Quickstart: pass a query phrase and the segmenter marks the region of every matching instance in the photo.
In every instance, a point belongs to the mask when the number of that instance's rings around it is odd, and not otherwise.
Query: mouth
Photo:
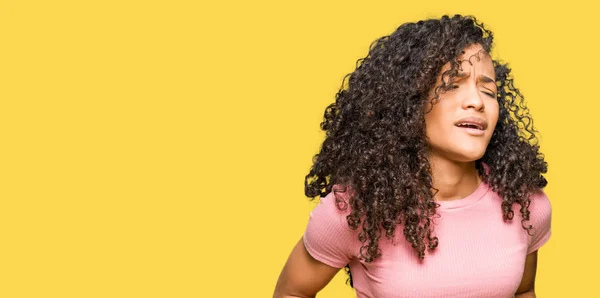
[[[471,134],[478,135],[482,135],[485,130],[487,129],[488,125],[487,121],[484,119],[476,117],[467,117],[469,118],[464,118],[460,120],[455,123],[455,126],[464,129]]]
[[[481,130],[483,130],[485,129],[481,126],[476,124],[466,123],[459,123],[455,125],[458,127],[465,128],[469,128]]]
[[[488,126],[487,121],[481,118],[475,117],[468,117],[460,120],[455,123],[456,126],[460,127],[477,129],[481,130],[485,130]]]

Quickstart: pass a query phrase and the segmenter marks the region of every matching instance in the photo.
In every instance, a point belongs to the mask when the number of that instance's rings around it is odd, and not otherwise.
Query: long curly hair
[[[426,248],[433,251],[438,245],[431,222],[438,206],[433,197],[438,190],[433,187],[431,169],[428,159],[424,116],[428,111],[426,107],[434,104],[441,94],[450,89],[461,65],[458,58],[469,45],[480,44],[489,55],[493,45],[493,34],[472,16],[445,15],[438,19],[430,19],[402,24],[390,35],[384,36],[372,42],[367,56],[358,60],[354,71],[345,76],[334,102],[326,108],[320,127],[326,134],[319,153],[314,156],[313,164],[305,178],[305,195],[310,198],[321,197],[332,191],[332,185],[339,184],[352,189],[347,205],[337,204],[340,209],[352,208],[346,222],[354,230],[361,228],[358,238],[362,245],[359,255],[366,262],[371,262],[381,255],[378,242],[384,231],[387,238],[392,238],[398,225],[404,223],[404,236],[416,251],[419,258],[424,259]],[[479,175],[503,200],[501,207],[504,220],[512,220],[514,214],[512,207],[515,202],[521,206],[522,226],[529,233],[533,226],[525,222],[529,220],[530,195],[547,185],[547,180],[541,175],[547,172],[547,165],[540,151],[533,122],[520,91],[514,86],[510,67],[497,60],[493,60],[498,90],[499,118],[489,144],[483,157],[475,162]],[[444,72],[441,85],[433,86],[445,63],[450,63],[450,68]],[[353,287],[350,269],[347,264],[348,282]],[[336,191],[336,200],[342,203],[341,195]],[[430,99],[429,92],[433,87],[434,97]]]

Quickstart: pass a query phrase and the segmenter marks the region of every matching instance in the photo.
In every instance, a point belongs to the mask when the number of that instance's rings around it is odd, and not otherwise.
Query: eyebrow
[[[489,77],[484,75],[480,75],[478,79],[479,80],[484,83],[496,83],[494,82],[496,81]],[[468,76],[468,73],[464,72],[460,72],[462,73],[458,73],[455,77],[460,78],[458,79],[464,78]]]

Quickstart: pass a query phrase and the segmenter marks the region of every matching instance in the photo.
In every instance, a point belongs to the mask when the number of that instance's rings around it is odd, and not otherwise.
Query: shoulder
[[[348,199],[348,193],[339,191],[344,189],[335,184],[332,191],[325,196],[320,198],[320,201],[310,214],[307,226],[303,236],[303,241],[306,249],[314,258],[332,267],[343,268],[356,253],[357,236],[356,231],[351,229],[348,224],[346,218],[350,211],[350,207]]]
[[[332,190],[325,196],[320,198],[318,203],[310,214],[310,221],[318,221],[322,224],[334,228],[351,230],[347,223],[346,217],[351,213],[350,201],[349,200],[351,192],[350,188],[335,184],[337,185],[332,186]]]
[[[551,210],[551,205],[550,200],[546,193],[541,189],[539,189],[530,196],[531,203],[530,204],[531,209],[534,209],[539,211],[540,212],[545,212],[543,211],[550,212]]]
[[[549,225],[551,220],[552,214],[552,206],[549,198],[544,191],[540,189],[534,193],[530,197],[530,201],[529,208],[530,214],[530,221],[536,224]]]
[[[548,241],[551,235],[552,215],[552,206],[549,198],[544,191],[540,189],[530,196],[529,213],[529,221],[525,222],[526,226],[532,225],[532,230],[529,237],[529,248],[528,253],[535,251]]]

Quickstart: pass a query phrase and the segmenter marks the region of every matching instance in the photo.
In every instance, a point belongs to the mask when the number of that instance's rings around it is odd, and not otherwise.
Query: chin
[[[461,150],[463,151],[456,152],[455,155],[456,156],[455,160],[461,162],[472,162],[480,159],[484,156],[485,152],[485,150]]]
[[[456,161],[461,162],[465,162],[463,163],[469,162],[473,162],[479,160],[479,159],[484,156],[482,155],[478,156],[463,156],[456,159]]]

